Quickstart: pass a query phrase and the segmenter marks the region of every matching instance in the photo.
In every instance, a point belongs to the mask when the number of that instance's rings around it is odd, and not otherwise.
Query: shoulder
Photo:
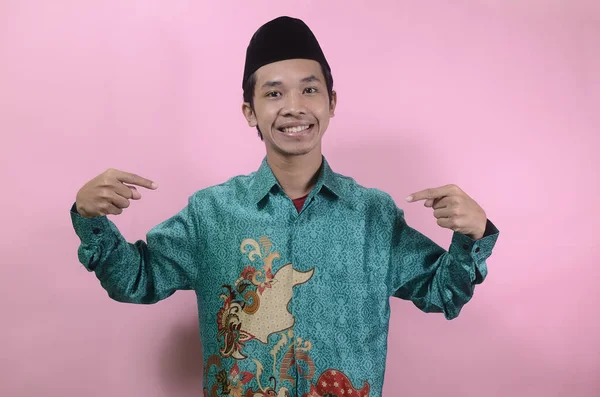
[[[202,207],[224,205],[231,206],[231,205],[247,196],[251,182],[255,172],[244,175],[237,175],[219,184],[210,186],[197,190],[188,198],[191,205]]]
[[[343,193],[343,194],[354,207],[372,213],[379,213],[382,215],[387,215],[394,214],[398,209],[394,199],[389,193],[374,187],[367,187],[358,183],[354,178],[346,176],[340,174],[336,174],[336,178]]]

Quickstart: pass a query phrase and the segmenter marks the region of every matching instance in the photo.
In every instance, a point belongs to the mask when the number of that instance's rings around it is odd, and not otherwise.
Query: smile
[[[306,124],[308,125],[303,125],[291,127],[279,128],[279,130],[287,135],[292,135],[304,133],[309,132],[307,131],[313,127],[313,125],[311,124]]]

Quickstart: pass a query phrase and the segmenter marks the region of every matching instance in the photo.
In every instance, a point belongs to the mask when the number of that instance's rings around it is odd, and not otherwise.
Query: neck
[[[322,156],[319,150],[315,150],[304,155],[292,156],[287,156],[277,153],[267,153],[267,161],[274,175],[286,194],[290,199],[294,199],[302,197],[310,193],[318,180],[319,170],[322,164]]]

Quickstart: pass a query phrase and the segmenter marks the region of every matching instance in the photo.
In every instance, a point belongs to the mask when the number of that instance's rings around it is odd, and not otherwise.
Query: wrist
[[[483,225],[484,226],[479,228],[470,234],[468,235],[474,240],[479,240],[484,237],[486,231],[487,219],[486,220]]]

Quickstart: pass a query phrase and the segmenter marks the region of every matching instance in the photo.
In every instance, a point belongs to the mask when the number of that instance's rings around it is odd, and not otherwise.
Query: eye
[[[281,94],[279,92],[275,91],[269,91],[271,92],[267,92],[265,96],[268,97],[274,98],[280,96]]]
[[[319,91],[318,90],[316,87],[309,87],[305,89],[304,92],[309,94],[313,94]]]

